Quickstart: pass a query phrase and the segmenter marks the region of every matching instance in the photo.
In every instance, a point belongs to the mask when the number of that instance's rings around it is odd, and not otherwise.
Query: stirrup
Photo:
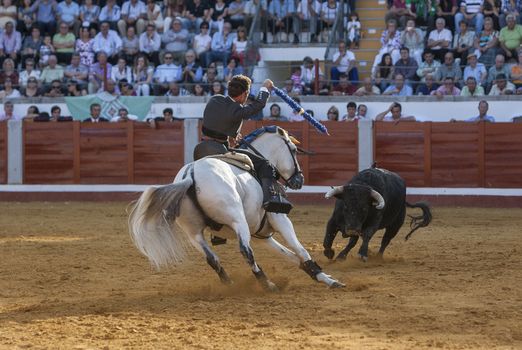
[[[214,246],[225,244],[226,244],[227,240],[227,239],[212,235],[211,236],[211,244]]]

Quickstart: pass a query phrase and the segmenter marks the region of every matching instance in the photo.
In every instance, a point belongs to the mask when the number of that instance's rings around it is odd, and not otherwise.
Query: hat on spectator
[[[470,51],[467,56],[467,58],[473,57],[471,56],[477,57],[477,55],[474,51]]]

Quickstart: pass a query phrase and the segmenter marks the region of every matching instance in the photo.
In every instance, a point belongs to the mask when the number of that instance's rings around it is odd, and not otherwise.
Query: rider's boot
[[[271,212],[288,214],[293,207],[291,203],[287,201],[285,197],[283,196],[277,191],[274,183],[276,179],[270,178],[263,178],[261,179],[263,194],[263,207],[267,212]]]

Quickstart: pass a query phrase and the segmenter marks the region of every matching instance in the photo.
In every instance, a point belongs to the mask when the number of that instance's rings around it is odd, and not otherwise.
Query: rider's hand
[[[270,79],[266,79],[263,83],[263,87],[267,88],[270,91],[274,88],[274,84],[273,83]]]

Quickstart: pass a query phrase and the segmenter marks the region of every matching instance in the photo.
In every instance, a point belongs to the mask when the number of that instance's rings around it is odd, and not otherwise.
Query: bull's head
[[[324,197],[329,198],[334,197],[342,201],[343,205],[343,212],[345,227],[345,231],[349,233],[354,231],[360,234],[362,230],[363,225],[367,219],[370,211],[373,207],[378,210],[382,210],[386,204],[381,194],[374,190],[368,185],[350,184],[345,186],[337,186],[332,188]]]

